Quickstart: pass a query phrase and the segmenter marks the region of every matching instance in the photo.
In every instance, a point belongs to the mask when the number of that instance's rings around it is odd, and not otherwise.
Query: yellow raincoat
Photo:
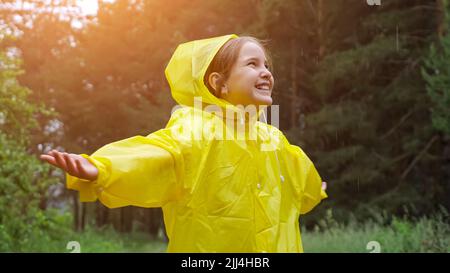
[[[183,106],[174,112],[165,128],[145,136],[136,136],[105,145],[90,156],[82,154],[99,169],[99,177],[94,181],[82,180],[67,174],[67,187],[79,191],[81,201],[94,201],[98,199],[109,208],[126,206],[153,207],[162,207],[167,235],[169,239],[168,252],[303,252],[298,221],[300,215],[308,212],[327,196],[321,188],[322,181],[313,164],[300,148],[290,144],[281,132],[273,126],[249,118],[238,109],[227,102],[212,95],[204,84],[203,78],[210,62],[223,44],[237,35],[228,35],[214,38],[194,41],[179,45],[165,70],[174,100]],[[228,118],[194,107],[194,97],[200,98],[206,105],[215,105],[221,108],[230,107],[236,115],[231,118],[246,124],[245,132],[256,132],[257,139],[233,139],[229,140],[210,137],[224,128]]]

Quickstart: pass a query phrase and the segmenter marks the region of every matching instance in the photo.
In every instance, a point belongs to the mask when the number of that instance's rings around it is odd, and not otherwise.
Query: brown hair
[[[272,70],[272,64],[270,56],[264,45],[266,44],[266,41],[262,41],[254,37],[248,36],[240,36],[242,37],[235,38],[228,41],[223,45],[213,59],[208,68],[205,74],[204,78],[204,82],[207,87],[211,93],[217,97],[220,97],[220,93],[215,90],[209,83],[208,79],[211,73],[216,72],[220,73],[224,78],[224,80],[228,79],[231,70],[239,55],[241,49],[243,45],[247,42],[252,42],[256,44],[261,47],[265,54],[267,59],[268,65],[270,70]]]

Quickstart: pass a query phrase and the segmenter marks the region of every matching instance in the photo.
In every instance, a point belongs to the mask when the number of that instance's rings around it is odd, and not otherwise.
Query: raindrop
[[[396,50],[399,51],[399,27],[397,23],[396,30]]]

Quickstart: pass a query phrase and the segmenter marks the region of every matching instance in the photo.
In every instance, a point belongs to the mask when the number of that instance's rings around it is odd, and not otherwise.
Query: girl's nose
[[[270,79],[270,78],[272,75],[270,71],[266,68],[264,67],[261,72],[260,76],[263,78]]]

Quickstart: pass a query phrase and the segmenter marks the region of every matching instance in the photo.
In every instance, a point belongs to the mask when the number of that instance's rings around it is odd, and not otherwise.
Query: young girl
[[[311,161],[299,147],[290,144],[279,129],[254,119],[262,114],[261,110],[252,115],[238,106],[267,106],[272,104],[271,93],[275,82],[269,68],[265,48],[253,37],[239,37],[235,34],[193,41],[178,46],[165,71],[173,97],[182,107],[174,111],[166,127],[147,136],[136,136],[109,144],[101,148],[90,156],[62,153],[54,150],[40,157],[67,172],[67,187],[79,191],[81,201],[94,201],[98,199],[109,208],[133,205],[143,207],[162,207],[167,235],[169,239],[168,252],[303,252],[298,221],[300,215],[308,212],[326,197],[325,186]],[[243,133],[244,138],[236,139],[236,133]],[[210,106],[215,107],[215,111],[205,111]]]

